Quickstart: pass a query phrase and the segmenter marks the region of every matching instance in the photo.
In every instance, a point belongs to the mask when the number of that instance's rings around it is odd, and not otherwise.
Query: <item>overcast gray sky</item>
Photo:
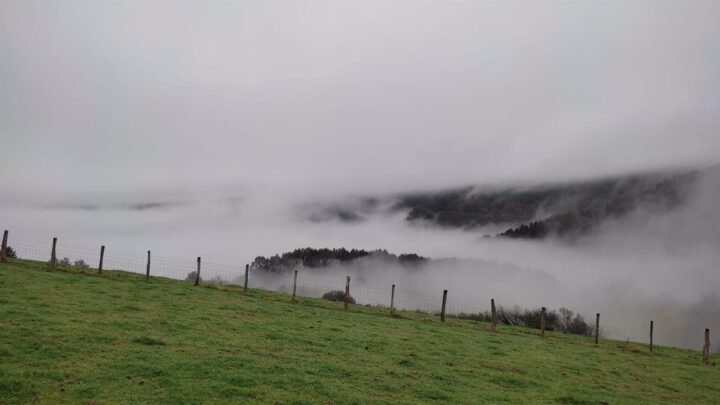
[[[0,181],[8,194],[47,191],[98,192],[106,190],[189,189],[202,185],[209,187],[308,189],[338,192],[381,192],[474,183],[560,179],[666,167],[717,163],[720,156],[720,2],[716,1],[319,1],[0,1]]]

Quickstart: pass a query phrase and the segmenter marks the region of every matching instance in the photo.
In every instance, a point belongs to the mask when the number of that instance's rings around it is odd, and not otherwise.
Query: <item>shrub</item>
[[[8,246],[6,246],[5,253],[6,257],[9,258],[17,258],[17,255],[15,251],[12,247]]]
[[[557,331],[565,333],[584,335],[589,335],[592,329],[580,314],[575,314],[570,310],[566,308],[561,308],[557,312],[553,310],[546,310],[545,325],[547,331]],[[534,309],[530,310],[517,307],[510,309],[499,307],[497,309],[498,322],[508,325],[523,326],[538,329],[540,328],[541,313],[541,309]]]
[[[63,267],[68,266],[71,264],[70,259],[67,257],[63,257],[58,263],[58,265]]]
[[[573,311],[566,308],[559,308],[560,316],[560,326],[559,330],[566,333],[584,335],[590,335],[592,331],[592,327],[586,323],[583,317],[579,314],[573,314]]]
[[[74,266],[85,269],[90,267],[84,260],[80,259],[78,260],[76,260],[73,264]]]
[[[185,281],[189,281],[194,282],[196,277],[196,271],[190,271],[192,272],[188,273],[185,279]],[[203,281],[202,277],[200,277],[200,281]]]
[[[322,297],[322,299],[323,299],[331,301],[337,301],[344,302],[345,300],[345,292],[340,290],[336,290],[325,293]],[[352,296],[350,295],[348,298],[348,302],[351,304],[356,304],[356,302]]]
[[[205,280],[205,283],[208,284],[215,285],[219,285],[226,284],[225,280],[218,276],[216,276],[208,280]],[[192,280],[194,281],[194,271]]]
[[[485,312],[475,313],[471,313],[459,312],[461,313],[447,315],[450,317],[460,319],[480,321],[491,321],[492,318],[490,313]]]

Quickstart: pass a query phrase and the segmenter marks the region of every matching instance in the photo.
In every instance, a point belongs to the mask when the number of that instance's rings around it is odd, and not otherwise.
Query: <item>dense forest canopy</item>
[[[337,248],[332,249],[324,248],[317,249],[308,247],[268,257],[257,256],[251,265],[255,269],[270,272],[277,272],[290,271],[299,268],[321,268],[341,264],[346,264],[362,258],[374,259],[387,264],[395,264],[412,267],[424,264],[428,259],[413,253],[396,255],[383,249],[373,250]]]
[[[358,201],[324,207],[323,212],[314,212],[310,219],[317,221],[332,219],[348,222],[362,221],[384,206],[389,207],[389,212],[403,212],[407,222],[421,222],[445,228],[481,229],[488,226],[503,229],[497,236],[512,238],[539,239],[552,236],[573,238],[587,233],[608,219],[619,218],[639,210],[661,212],[674,209],[686,203],[700,179],[718,167],[702,170],[631,175],[595,180],[498,189],[467,187],[435,192],[423,192],[397,195],[390,198],[391,203],[385,205],[378,199],[362,199]]]

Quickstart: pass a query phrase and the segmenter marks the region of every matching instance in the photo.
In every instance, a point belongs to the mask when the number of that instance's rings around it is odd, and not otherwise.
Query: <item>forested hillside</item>
[[[355,200],[326,206],[321,212],[314,212],[310,217],[314,222],[332,219],[348,222],[361,222],[380,210],[394,212],[406,212],[405,220],[411,223],[421,223],[447,228],[478,229],[489,226],[504,229],[495,236],[514,238],[543,238],[549,236],[572,237],[584,234],[608,219],[622,217],[639,210],[660,213],[680,207],[687,202],[700,179],[707,175],[719,171],[716,166],[705,170],[682,171],[623,176],[598,180],[519,187],[494,188],[466,187],[436,192],[430,191],[405,194],[382,198],[359,198]]]

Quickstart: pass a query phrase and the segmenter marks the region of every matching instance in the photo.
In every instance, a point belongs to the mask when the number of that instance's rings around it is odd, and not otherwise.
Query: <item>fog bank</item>
[[[678,334],[705,328],[720,329],[716,315],[720,309],[720,273],[716,270],[720,259],[720,177],[717,170],[710,170],[700,181],[688,204],[669,212],[635,212],[629,216],[606,223],[592,234],[576,240],[524,241],[481,237],[487,229],[469,231],[442,229],[408,223],[403,213],[384,210],[369,211],[363,221],[313,221],[306,216],[309,202],[285,196],[256,194],[241,198],[219,197],[167,205],[98,207],[3,205],[3,226],[12,230],[12,236],[60,237],[61,242],[70,241],[90,246],[107,245],[109,249],[143,252],[148,249],[161,256],[191,259],[200,256],[209,261],[237,265],[239,274],[243,263],[249,263],[258,255],[268,256],[302,247],[385,249],[394,253],[416,253],[427,257],[468,259],[436,261],[418,270],[372,262],[359,267],[300,271],[304,280],[313,280],[342,288],[346,274],[353,277],[353,287],[387,291],[391,284],[396,284],[399,292],[439,298],[443,289],[450,290],[450,303],[483,307],[493,298],[501,305],[529,307],[572,308],[590,319],[596,311],[602,313],[604,321],[616,325],[643,325],[653,319],[660,328],[670,328]]]

